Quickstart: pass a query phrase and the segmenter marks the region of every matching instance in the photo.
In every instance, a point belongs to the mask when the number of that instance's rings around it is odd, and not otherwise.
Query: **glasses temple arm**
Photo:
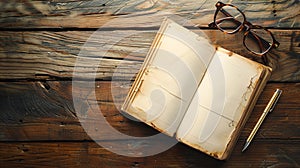
[[[262,49],[262,43],[260,43],[260,39],[263,43],[266,43],[272,46],[272,44],[271,44],[261,37],[257,35],[254,35],[253,34],[250,30],[249,33],[252,37],[255,36],[255,37],[257,40],[258,41],[259,41],[261,49]],[[225,15],[228,17],[232,17],[233,21],[234,19],[235,24],[240,23],[238,24],[243,24],[237,20],[225,10],[223,9],[219,10]],[[275,43],[274,47],[276,48],[278,47],[280,43],[278,42],[274,39],[273,39],[274,41],[274,45]],[[249,27],[252,25],[250,22],[248,22],[245,20],[250,26]]]
[[[225,20],[233,19],[231,20],[233,20],[235,24],[239,25],[242,24],[241,22],[237,20],[225,10],[221,8],[220,11],[226,16],[228,17],[224,18],[223,18],[215,21],[208,24],[208,26],[212,28],[216,28],[218,24],[224,21]],[[257,35],[253,35],[253,34],[250,30],[249,33],[252,38],[256,38],[257,40],[257,41],[261,41],[265,43],[268,43],[270,46],[270,43],[265,40],[261,37]],[[278,42],[274,39],[274,47],[276,48],[278,47],[280,43]],[[247,22],[250,26],[249,27],[252,25],[251,23]],[[259,42],[260,44],[261,47],[263,45]],[[246,28],[249,29],[245,31],[248,31],[250,28]]]

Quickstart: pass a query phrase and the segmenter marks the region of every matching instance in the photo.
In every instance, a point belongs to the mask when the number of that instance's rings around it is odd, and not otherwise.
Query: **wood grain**
[[[279,141],[275,142],[271,141],[257,141],[253,143],[245,153],[241,153],[243,142],[239,141],[230,158],[226,161],[218,161],[208,156],[185,145],[180,143],[165,152],[152,156],[140,158],[134,158],[117,155],[101,147],[94,142],[24,142],[18,143],[4,142],[0,142],[0,163],[2,168],[15,167],[22,167],[25,165],[30,165],[30,167],[58,167],[99,167],[103,168],[110,167],[165,167],[196,167],[200,168],[213,167],[221,167],[230,168],[234,167],[238,168],[243,167],[298,167],[300,158],[298,151],[300,150],[299,141]],[[122,145],[119,146],[122,150]]]
[[[217,0],[210,1],[200,0],[187,0],[175,1],[171,0],[167,1],[163,0],[129,0],[125,2],[121,0],[112,0],[108,1],[100,0],[64,1],[59,0],[55,1],[24,1],[15,0],[11,1],[5,1],[1,2],[0,7],[1,12],[0,23],[1,28],[64,28],[97,28],[105,26],[114,19],[120,18],[124,21],[110,23],[108,27],[129,28],[141,28],[158,26],[159,20],[166,16],[175,15],[192,20],[193,22],[206,27],[209,22],[211,22],[215,11],[215,4]],[[299,0],[292,0],[288,1],[284,0],[269,1],[255,0],[242,1],[234,0],[222,2],[229,2],[239,7],[245,14],[249,21],[263,26],[272,27],[289,27],[294,27],[298,28],[300,26],[299,17]]]
[[[0,32],[0,38],[2,42],[0,45],[0,80],[16,79],[38,80],[41,79],[69,79],[73,77],[74,67],[77,75],[84,78],[108,80],[117,79],[133,79],[135,75],[138,71],[154,37],[156,31],[147,30],[143,31],[119,30],[113,31],[98,31],[94,32],[86,31],[48,32],[49,31],[33,32],[18,32],[6,31]],[[272,51],[268,56],[272,67],[276,68],[270,81],[300,81],[300,56],[300,49],[299,45],[300,34],[300,30],[272,30],[277,40],[281,43],[279,48]],[[241,33],[237,35],[228,35],[216,30],[206,30],[204,31],[214,44],[220,45],[223,47],[254,60],[261,62],[260,58],[249,53],[242,44],[243,38]],[[196,28],[195,33],[201,33]]]
[[[93,113],[102,113],[109,124],[122,133],[133,136],[147,136],[159,133],[143,123],[133,121],[127,118],[120,113],[120,106],[124,99],[131,83],[121,82],[105,82],[97,81],[94,88],[89,85],[83,83],[82,86],[77,86],[72,93],[72,83],[69,81],[49,81],[47,82],[0,82],[0,107],[1,111],[0,116],[0,125],[2,129],[0,136],[0,141],[67,141],[71,140],[74,141],[91,140],[81,126],[74,108],[72,97],[77,95],[87,93],[94,89],[96,93],[96,100],[92,100],[93,96],[85,97],[91,102],[97,102],[101,110]],[[299,114],[300,110],[300,83],[289,83],[285,84],[279,83],[269,83],[266,87],[259,99],[245,127],[242,132],[240,139],[245,139],[250,133],[271,96],[276,88],[281,88],[284,92],[274,111],[268,117],[259,131],[256,138],[264,140],[269,139],[282,139],[300,140]],[[100,122],[91,117],[83,121],[87,123],[96,125]],[[86,107],[85,111],[91,110]],[[76,99],[82,99],[81,96]],[[105,140],[101,138],[97,140]]]
[[[81,110],[91,115],[85,122],[91,124],[105,124],[92,119],[99,111],[93,111],[91,107],[97,106],[109,124],[122,133],[133,136],[144,137],[159,133],[145,124],[130,119],[120,113],[120,107],[135,76],[143,61],[162,19],[167,16],[182,23],[186,19],[196,26],[192,28],[196,33],[201,32],[196,27],[201,27],[213,43],[259,62],[262,60],[249,53],[242,45],[242,33],[228,35],[206,26],[213,20],[216,0],[211,1],[201,0],[84,0],[56,0],[46,1],[14,0],[0,2],[0,158],[0,167],[149,167],[248,167],[300,167],[300,124],[300,44],[299,0],[275,0],[271,1],[255,0],[240,1],[236,0],[223,0],[237,6],[245,13],[247,20],[254,24],[268,27],[274,34],[276,39],[281,43],[279,48],[268,54],[269,65],[275,68],[270,80],[259,99],[242,133],[230,159],[224,162],[216,160],[181,143],[162,153],[153,156],[138,158],[117,155],[98,145],[93,140],[107,144],[118,144],[117,149],[125,151],[133,143],[136,150],[150,143],[138,144],[132,139],[122,139],[114,137],[91,139],[82,126],[75,110],[73,100],[88,100],[88,104],[83,101]],[[248,150],[241,154],[242,146],[272,94],[277,87],[284,91],[274,111],[269,114]],[[79,76],[83,84],[72,87],[73,72]],[[96,99],[88,93],[95,91]],[[94,77],[97,81],[93,85]],[[98,133],[95,127],[94,134]],[[87,47],[83,50],[85,43]]]

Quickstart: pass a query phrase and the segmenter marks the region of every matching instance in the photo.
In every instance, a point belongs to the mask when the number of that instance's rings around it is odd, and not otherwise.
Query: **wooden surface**
[[[95,90],[97,103],[109,124],[119,131],[125,134],[139,137],[157,134],[157,131],[142,123],[133,121],[125,117],[119,112],[120,106],[136,73],[141,65],[161,20],[165,16],[177,15],[190,20],[201,28],[214,43],[252,59],[260,62],[261,60],[248,52],[243,46],[241,34],[233,35],[227,35],[217,30],[208,28],[207,24],[211,22],[215,8],[215,1],[193,0],[104,0],[66,1],[0,1],[0,111],[0,167],[187,167],[300,167],[300,28],[300,5],[298,0],[287,1],[283,0],[267,1],[252,0],[244,1],[230,1],[244,11],[248,20],[253,23],[268,27],[274,34],[276,39],[281,43],[279,48],[268,54],[270,65],[275,69],[270,80],[259,99],[250,117],[243,130],[231,157],[226,161],[218,161],[181,143],[162,153],[152,156],[138,158],[118,155],[111,152],[98,145],[94,140],[109,144],[115,141],[126,146],[119,145],[120,150],[126,150],[128,140],[113,138],[108,138],[91,139],[81,125],[75,110],[73,100],[81,90],[90,91]],[[276,88],[281,88],[284,92],[274,111],[269,115],[259,131],[253,142],[245,153],[241,153],[242,146],[265,106]],[[96,80],[95,86],[87,85],[72,87],[72,79],[75,65],[75,72],[79,75],[81,80]],[[83,57],[82,48],[93,34],[92,46],[87,47],[88,53],[88,62],[79,62]],[[199,28],[193,27],[194,32],[200,32]],[[100,35],[95,33],[100,27]],[[124,38],[120,38],[127,34],[132,34]],[[94,122],[88,120],[84,122]],[[94,77],[92,72],[96,73]]]

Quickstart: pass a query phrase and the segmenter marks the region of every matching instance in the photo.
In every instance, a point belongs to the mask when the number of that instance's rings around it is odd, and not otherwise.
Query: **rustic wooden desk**
[[[200,27],[214,43],[252,59],[261,60],[252,55],[243,47],[241,35],[227,35],[215,29],[210,29],[206,26],[212,19],[216,1],[190,0],[100,0],[66,1],[54,0],[56,1],[18,1],[0,2],[1,13],[0,18],[0,127],[0,167],[300,167],[300,21],[300,5],[298,0],[283,1],[279,0],[259,1],[255,0],[241,1],[234,0],[230,2],[241,8],[250,22],[267,27],[274,33],[276,39],[281,43],[280,47],[269,54],[270,63],[275,69],[271,78],[259,99],[246,125],[230,158],[226,161],[219,161],[180,143],[165,152],[153,156],[137,158],[117,155],[103,148],[93,141],[85,132],[80,124],[73,105],[72,92],[72,82],[73,70],[81,48],[91,35],[100,28],[106,33],[93,42],[94,46],[89,48],[91,54],[90,59],[102,63],[99,68],[93,64],[84,66],[83,76],[89,77],[88,72],[97,69],[95,88],[97,101],[101,110],[109,123],[120,132],[136,136],[146,136],[158,133],[144,124],[129,120],[121,114],[118,109],[127,92],[130,79],[137,71],[142,62],[154,36],[151,32],[157,30],[162,16],[175,14],[189,19]],[[276,88],[281,88],[284,92],[275,109],[266,119],[250,147],[245,153],[241,153],[242,146],[272,94]],[[134,34],[115,43],[104,55],[97,55],[97,50],[110,43],[112,39],[117,38],[120,33],[135,32]],[[115,142],[122,142],[124,139],[98,139],[98,141]],[[118,18],[122,18],[123,22],[112,22]],[[75,91],[83,88],[73,88]]]

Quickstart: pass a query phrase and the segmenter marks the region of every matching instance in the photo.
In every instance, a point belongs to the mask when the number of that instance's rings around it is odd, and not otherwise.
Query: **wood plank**
[[[57,167],[58,165],[61,167],[99,167],[103,168],[108,167],[178,167],[206,167],[222,167],[227,168],[238,167],[236,168],[245,167],[299,167],[299,163],[300,157],[299,152],[300,150],[299,141],[261,141],[257,142],[254,142],[245,153],[241,153],[243,142],[238,143],[231,156],[227,161],[219,161],[212,158],[183,144],[178,144],[164,152],[153,156],[138,158],[117,155],[99,146],[93,142],[46,142],[42,143],[38,142],[22,142],[18,143],[2,142],[0,144],[0,163],[2,168],[15,167],[22,167],[26,166],[35,167]],[[121,145],[120,148],[127,148]]]
[[[0,3],[0,10],[2,11],[0,19],[0,28],[7,28],[82,28],[98,28],[117,18],[122,18],[123,22],[114,22],[111,27],[120,27],[124,28],[133,27],[149,27],[158,26],[158,20],[166,16],[173,15],[177,15],[186,18],[191,18],[192,21],[202,26],[206,26],[212,20],[215,10],[215,5],[216,1],[183,0],[177,1],[151,0],[129,0],[125,2],[121,0],[107,0],[57,1],[22,1],[14,0],[8,2],[4,1]],[[260,0],[252,0],[244,1],[232,0],[231,3],[237,6],[244,12],[249,21],[263,26],[272,27],[300,27],[299,16],[299,0],[292,0],[288,1],[284,0],[271,1],[267,2]]]
[[[0,79],[3,80],[15,79],[13,80],[25,79],[29,80],[50,79],[71,79],[76,65],[76,71],[83,78],[93,78],[95,73],[97,79],[107,80],[118,79],[124,79],[126,80],[133,79],[140,67],[154,37],[156,31],[148,30],[135,31],[131,30],[116,30],[114,31],[99,31],[95,32],[87,31],[75,31],[51,32],[47,31],[33,32],[20,32],[4,31],[0,32],[0,38],[2,42],[0,46]],[[271,78],[271,81],[287,81],[291,82],[296,81],[300,81],[300,51],[299,44],[300,30],[272,30],[277,40],[281,43],[279,48],[272,51],[268,56],[271,66],[276,68]],[[228,35],[216,30],[204,30],[213,43],[238,53],[256,61],[261,62],[261,58],[250,54],[242,44],[243,38],[241,34],[235,35]],[[90,38],[89,44],[84,43]],[[199,29],[194,31],[200,33]],[[129,36],[125,35],[132,34]]]
[[[299,10],[300,4],[298,0],[279,0],[267,2],[260,0],[236,1],[229,1],[241,8],[250,22],[264,26],[270,27],[276,38],[281,44],[279,48],[268,54],[270,65],[276,68],[270,80],[258,101],[242,133],[230,159],[224,162],[216,160],[183,144],[179,143],[167,151],[154,156],[138,158],[117,155],[91,141],[96,140],[109,145],[118,142],[117,149],[125,151],[129,148],[142,149],[144,145],[149,146],[150,142],[146,141],[142,144],[135,143],[134,139],[123,139],[115,137],[110,137],[91,139],[80,124],[78,116],[75,111],[72,96],[82,93],[88,97],[74,97],[78,100],[89,99],[88,103],[83,103],[83,112],[91,114],[89,119],[83,122],[102,127],[105,122],[98,122],[92,117],[100,111],[94,111],[90,107],[99,106],[103,115],[110,125],[122,133],[136,137],[155,135],[157,131],[142,123],[128,119],[119,112],[120,106],[126,95],[128,89],[146,54],[162,18],[174,14],[189,19],[194,23],[203,28],[212,42],[259,62],[262,60],[250,54],[242,45],[242,34],[226,35],[217,30],[207,29],[207,23],[211,22],[215,7],[215,1],[183,0],[178,1],[168,0],[109,0],[31,1],[22,1],[15,0],[7,2],[0,2],[1,13],[0,18],[0,125],[0,167],[159,167],[300,167],[300,116],[300,51]],[[242,154],[241,150],[245,140],[249,134],[276,87],[284,91],[274,111],[269,114],[248,150]],[[98,81],[93,85],[84,82],[72,90],[72,80],[75,64],[80,68],[75,70],[83,80],[94,80],[91,72],[96,72],[96,79],[109,81]],[[97,34],[88,47],[84,56],[79,56],[82,47],[95,30],[102,27],[102,33]],[[95,89],[96,93],[96,100],[89,93]],[[125,38],[118,39],[129,33],[133,34]],[[104,129],[105,134],[109,134],[108,130]],[[97,127],[93,133],[97,134]]]
[[[50,81],[46,82],[0,82],[0,124],[1,128],[0,137],[0,141],[52,141],[59,140],[63,141],[74,140],[78,141],[90,139],[81,126],[75,111],[73,104],[72,95],[78,95],[78,93],[89,93],[93,88],[85,83],[81,86],[76,87],[72,94],[72,82],[68,81]],[[300,140],[300,116],[300,83],[269,83],[266,87],[259,99],[246,125],[241,134],[240,139],[245,139],[250,133],[275,89],[280,87],[284,92],[274,111],[268,117],[262,126],[257,135],[256,139],[283,139]],[[142,123],[134,121],[120,113],[120,106],[126,96],[130,83],[121,81],[117,82],[111,82],[99,81],[95,83],[96,100],[102,113],[111,126],[122,133],[133,136],[150,136],[159,132]],[[84,122],[95,125],[100,123],[92,117]],[[86,97],[91,103],[93,97]],[[85,112],[91,109],[86,107]]]

